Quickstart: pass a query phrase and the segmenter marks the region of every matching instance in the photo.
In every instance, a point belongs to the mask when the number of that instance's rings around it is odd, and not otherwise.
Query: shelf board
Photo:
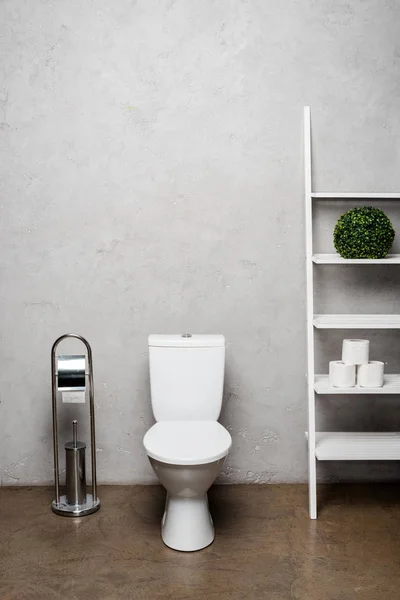
[[[376,264],[400,264],[400,254],[388,254],[385,258],[379,259],[343,259],[340,255],[336,253],[332,254],[328,253],[322,254],[314,254],[312,257],[313,262],[317,264],[355,264],[360,265],[369,264],[367,265]]]
[[[400,460],[400,432],[326,432],[316,432],[316,438],[315,455],[318,460]]]
[[[315,315],[313,321],[314,328],[322,329],[400,329],[400,314],[325,314],[323,315]]]
[[[334,192],[314,192],[310,194],[312,198],[323,199],[386,199],[400,199],[400,192]]]
[[[392,374],[384,375],[384,383],[383,387],[375,388],[365,388],[357,386],[348,388],[339,388],[331,386],[329,382],[329,375],[325,374],[317,374],[315,376],[314,389],[316,393],[328,395],[345,395],[349,394],[354,395],[362,395],[366,394],[370,395],[387,394],[396,394],[400,395],[400,374]]]

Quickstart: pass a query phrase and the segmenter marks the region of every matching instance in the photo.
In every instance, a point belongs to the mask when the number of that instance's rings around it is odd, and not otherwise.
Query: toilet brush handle
[[[73,432],[73,445],[75,449],[77,446],[77,420],[73,420],[72,424]]]

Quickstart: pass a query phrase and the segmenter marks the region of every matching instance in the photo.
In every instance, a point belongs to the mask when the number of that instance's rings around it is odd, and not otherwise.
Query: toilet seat
[[[148,456],[161,462],[178,465],[199,465],[216,461],[227,455],[232,443],[231,435],[218,421],[161,421],[152,426],[144,436],[143,443]]]

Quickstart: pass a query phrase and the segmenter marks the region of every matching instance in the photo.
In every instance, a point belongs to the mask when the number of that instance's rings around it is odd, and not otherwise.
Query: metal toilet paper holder
[[[77,334],[64,334],[54,342],[51,352],[52,387],[52,410],[55,496],[51,508],[57,515],[76,517],[85,516],[96,512],[100,507],[100,500],[97,496],[95,425],[92,352],[89,343],[81,336]],[[66,494],[60,497],[60,485],[58,439],[57,398],[57,391],[73,393],[86,391],[86,380],[88,384],[91,443],[92,494],[86,492],[86,481],[85,456],[86,444],[77,440],[77,420],[72,421],[73,441],[65,444],[66,458]],[[86,373],[86,355],[55,355],[59,343],[68,338],[74,338],[79,340],[86,346],[87,352],[88,371]]]

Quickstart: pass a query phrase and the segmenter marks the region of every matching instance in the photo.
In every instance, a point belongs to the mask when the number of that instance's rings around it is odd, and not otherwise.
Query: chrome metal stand
[[[96,453],[95,430],[94,399],[93,371],[91,347],[83,337],[77,334],[65,334],[57,339],[53,345],[51,353],[52,383],[52,408],[55,496],[51,508],[57,515],[78,517],[88,515],[100,509],[100,500],[97,496]],[[57,391],[81,392],[86,390],[86,376],[88,381],[91,447],[92,494],[86,494],[85,456],[86,444],[77,440],[77,421],[73,420],[73,441],[65,444],[66,456],[66,495],[60,495],[57,408]],[[80,340],[87,348],[88,372],[86,373],[86,361],[84,355],[56,356],[56,351],[59,343],[68,338],[74,338]]]

